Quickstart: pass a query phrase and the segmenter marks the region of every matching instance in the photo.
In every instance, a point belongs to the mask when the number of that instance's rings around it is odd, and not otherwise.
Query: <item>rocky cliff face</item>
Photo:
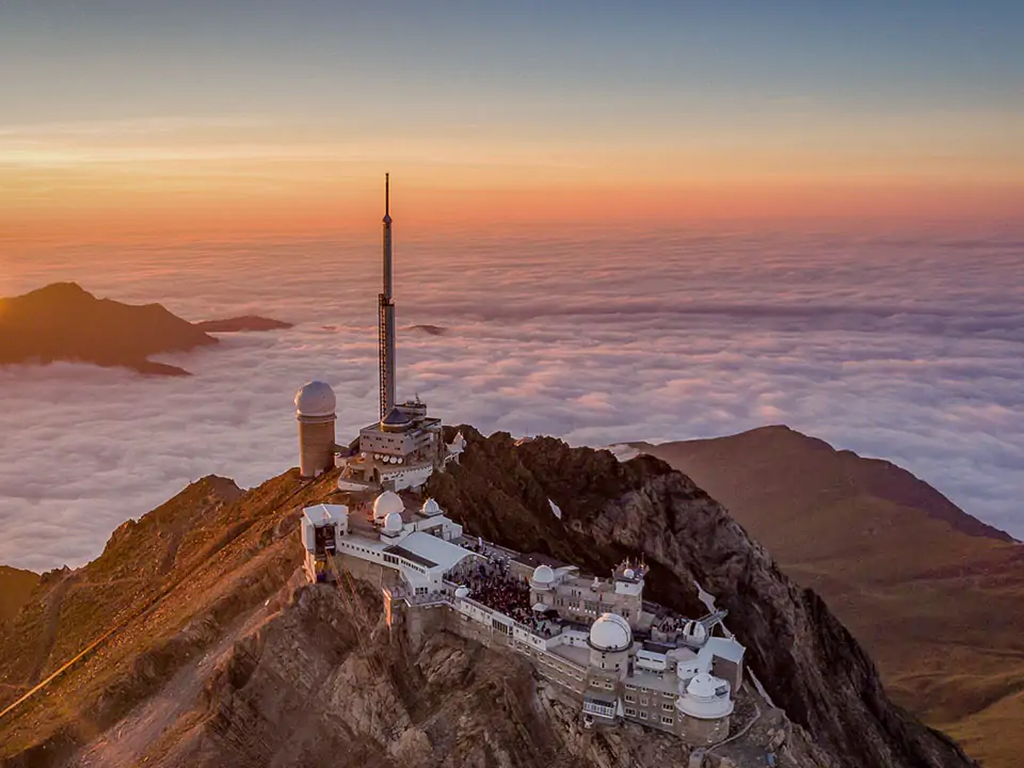
[[[768,554],[718,504],[683,475],[657,459],[646,455],[621,464],[609,452],[569,448],[561,441],[541,437],[517,446],[508,435],[498,434],[486,439],[464,426],[469,445],[461,466],[431,479],[430,491],[449,512],[486,536],[523,550],[536,550],[604,572],[625,556],[643,557],[651,567],[649,596],[690,615],[701,612],[693,586],[695,580],[717,597],[717,606],[729,609],[728,625],[747,647],[747,662],[777,704],[842,766],[921,766],[953,768],[974,765],[949,738],[925,727],[888,701],[872,662],[814,592],[800,588],[780,572]],[[549,498],[562,509],[561,521],[551,513]]]
[[[633,726],[599,733],[581,729],[577,706],[545,683],[523,658],[438,631],[416,645],[383,624],[379,592],[373,584],[305,585],[297,568],[301,549],[294,531],[301,506],[338,499],[332,473],[307,482],[291,471],[243,494],[229,482],[207,477],[156,511],[114,533],[103,556],[82,570],[53,575],[14,623],[0,633],[0,695],[10,702],[100,634],[112,631],[106,640],[13,714],[0,718],[0,760],[10,766],[182,766],[330,764],[366,767],[517,766],[636,768],[688,765],[690,755],[678,740]],[[606,452],[570,449],[557,440],[541,439],[516,447],[506,434],[485,439],[466,427],[469,445],[462,465],[432,479],[430,492],[471,530],[517,548],[543,551],[597,571],[641,553],[651,566],[652,597],[693,615],[702,611],[691,585],[696,578],[730,610],[729,625],[749,648],[749,663],[797,725],[791,725],[776,711],[767,711],[746,739],[750,749],[728,753],[739,768],[761,765],[770,733],[787,732],[786,763],[790,768],[843,766],[957,768],[972,765],[954,745],[892,707],[881,689],[871,663],[816,596],[793,585],[711,498],[658,460],[645,456],[622,465]],[[700,768],[726,768],[724,748]],[[42,635],[50,638],[44,655],[32,652]],[[552,514],[549,498],[562,509],[561,521]]]
[[[686,766],[690,751],[675,738],[632,726],[609,732],[587,732],[579,723],[578,706],[541,681],[523,656],[490,650],[445,631],[432,634],[413,648],[399,631],[392,634],[382,620],[379,593],[365,583],[339,589],[331,585],[288,585],[282,592],[288,603],[234,642],[204,677],[205,687],[193,709],[180,706],[169,711],[166,691],[138,710],[109,735],[96,741],[67,763],[78,767],[143,763],[164,768],[191,766],[339,765],[366,768],[491,768],[495,766],[548,766],[554,768]],[[827,765],[798,733],[790,738],[790,768],[810,768]],[[176,696],[187,690],[191,672],[186,670],[166,687]],[[715,755],[701,767],[752,766],[756,763],[724,762]]]

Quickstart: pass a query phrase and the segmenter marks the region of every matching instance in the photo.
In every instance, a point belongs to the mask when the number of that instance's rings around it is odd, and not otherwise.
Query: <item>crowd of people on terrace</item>
[[[518,622],[529,625],[533,619],[530,602],[530,591],[528,583],[523,579],[512,574],[507,560],[491,556],[487,562],[475,562],[463,575],[463,584],[470,589],[472,598],[478,602],[509,617]]]

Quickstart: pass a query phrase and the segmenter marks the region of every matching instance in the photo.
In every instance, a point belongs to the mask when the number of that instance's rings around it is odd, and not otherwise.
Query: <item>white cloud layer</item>
[[[406,243],[398,227],[396,296],[400,326],[431,323],[449,329],[442,336],[409,329],[399,333],[399,396],[421,395],[446,422],[471,422],[483,431],[562,435],[575,444],[605,445],[637,438],[655,441],[722,435],[769,423],[783,423],[863,454],[891,459],[936,486],[969,512],[1024,538],[1024,306],[1020,297],[1024,240],[1003,234],[977,238],[754,234],[606,234],[580,238],[506,237]],[[98,554],[112,529],[128,517],[138,517],[202,475],[216,472],[251,486],[296,464],[297,437],[290,398],[305,379],[324,378],[337,389],[340,442],[376,414],[376,338],[377,244],[371,239],[357,245],[323,242],[130,248],[111,254],[88,247],[2,254],[0,295],[11,295],[57,280],[76,279],[96,294],[133,302],[158,301],[191,320],[254,312],[299,323],[286,332],[224,336],[220,347],[163,358],[196,374],[186,379],[156,378],[71,364],[0,369],[0,563],[38,569],[81,564]]]

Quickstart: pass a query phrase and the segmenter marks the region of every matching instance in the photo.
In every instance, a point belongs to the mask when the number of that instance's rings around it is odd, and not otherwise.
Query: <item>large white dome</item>
[[[632,643],[632,633],[629,625],[624,617],[612,613],[606,613],[601,616],[590,626],[589,643],[594,649],[602,651],[620,651],[628,649]]]
[[[296,393],[294,401],[298,416],[317,417],[335,416],[337,403],[334,391],[327,383],[320,381],[311,381],[302,386]]]
[[[391,512],[385,517],[383,527],[386,533],[396,534],[401,532],[403,527],[403,521],[400,512]]]
[[[550,588],[554,581],[555,577],[553,569],[547,565],[542,564],[537,566],[532,575],[531,582],[531,586],[537,589],[545,590]]]
[[[716,695],[716,690],[722,682],[707,673],[700,673],[692,678],[688,684],[686,690],[687,694],[696,699],[713,699]]]
[[[385,491],[375,498],[373,509],[374,521],[382,521],[391,513],[401,513],[404,509],[404,503],[400,497],[394,491]]]
[[[422,507],[422,513],[426,516],[433,516],[441,513],[441,509],[438,503],[432,498],[427,498]]]
[[[675,705],[680,712],[699,719],[717,719],[725,717],[732,713],[734,706],[730,693],[728,683],[707,673],[699,673],[687,685],[685,694],[677,699]]]

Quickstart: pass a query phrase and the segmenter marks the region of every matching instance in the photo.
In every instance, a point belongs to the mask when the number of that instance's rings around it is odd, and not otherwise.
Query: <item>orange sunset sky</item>
[[[86,8],[64,0],[43,4],[13,0],[0,8],[0,101],[10,107],[0,114],[0,229],[4,242],[344,232],[378,216],[382,173],[391,171],[403,224],[418,230],[537,225],[829,217],[1013,218],[1024,211],[1024,58],[1012,41],[1014,5],[909,4],[898,12],[870,2],[856,10],[815,10],[784,3],[771,13],[652,3],[645,9],[599,3],[553,9],[528,3],[513,11],[496,4],[453,5],[427,12],[421,5],[383,3],[371,9],[347,3],[300,2],[293,6],[184,3],[172,10],[156,3],[99,2]]]

